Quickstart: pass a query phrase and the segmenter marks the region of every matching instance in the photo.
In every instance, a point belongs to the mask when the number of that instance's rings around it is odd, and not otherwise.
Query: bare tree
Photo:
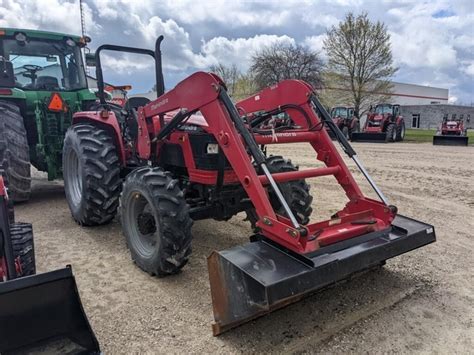
[[[372,104],[377,100],[385,100],[391,92],[392,86],[389,79],[398,69],[394,67],[390,43],[390,36],[385,25],[378,21],[374,23],[369,20],[367,12],[355,17],[352,13],[348,13],[343,22],[327,31],[327,37],[324,42],[324,48],[328,57],[327,69],[328,73],[328,83],[334,83],[336,87],[328,89],[337,89],[344,97],[344,92],[349,93],[349,98],[355,109],[356,114],[360,115]]]
[[[221,63],[216,64],[218,65],[213,65],[210,67],[210,71],[213,72],[221,77],[226,85],[228,94],[232,97],[236,89],[237,83],[242,75],[235,64],[228,66]]]
[[[254,78],[259,89],[263,88],[285,79],[298,79],[306,81],[311,84],[316,88],[321,87],[321,73],[323,64],[318,53],[311,50],[309,48],[298,45],[290,44],[276,43],[262,49],[253,56],[250,71]]]

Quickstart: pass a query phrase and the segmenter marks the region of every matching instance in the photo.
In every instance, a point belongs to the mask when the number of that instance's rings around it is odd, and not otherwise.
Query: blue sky
[[[320,52],[323,58],[322,44],[327,28],[337,24],[349,10],[358,13],[367,11],[371,19],[385,22],[390,32],[395,65],[400,68],[393,80],[403,82],[449,88],[451,102],[469,104],[474,101],[474,0],[439,0],[429,1],[391,0],[373,1],[351,0],[316,1],[184,1],[174,0],[164,1],[142,0],[137,1],[85,0],[85,8],[87,32],[92,38],[91,48],[106,43],[152,48],[155,38],[162,33],[166,37],[163,46],[166,87],[170,88],[187,75],[197,70],[206,70],[214,63],[237,64],[243,72],[248,68],[251,55],[266,44],[277,42],[302,44]],[[0,26],[21,27],[80,34],[79,1],[49,0],[0,0]],[[136,91],[146,91],[152,87],[154,75],[151,62],[141,57],[115,57],[110,54],[107,58],[106,79],[117,84],[132,84]]]

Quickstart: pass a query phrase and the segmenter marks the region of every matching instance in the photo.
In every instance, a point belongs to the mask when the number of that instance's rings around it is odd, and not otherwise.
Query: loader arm
[[[311,145],[318,160],[324,163],[326,167],[272,174],[265,165],[265,156],[257,145],[272,143],[272,135],[252,134],[247,123],[245,123],[227,94],[222,80],[213,74],[198,72],[181,82],[173,89],[138,110],[139,136],[137,150],[140,158],[149,159],[151,155],[159,146],[190,114],[200,111],[208,126],[208,132],[214,136],[255,208],[258,216],[257,226],[261,228],[263,236],[298,254],[306,254],[316,251],[322,246],[370,232],[388,228],[395,215],[395,211],[384,204],[364,197],[341,157],[323,127],[323,122],[315,112],[318,104],[309,85],[300,81],[292,80],[285,81],[266,90],[238,104],[238,108],[246,112],[267,111],[286,106],[298,128],[286,133],[277,134],[278,143],[306,142]],[[276,182],[281,182],[327,175],[333,175],[344,190],[349,200],[345,208],[332,219],[303,226],[298,224],[291,211],[286,210],[287,216],[277,214],[271,204],[265,185],[270,185],[280,199],[282,205],[286,204]],[[355,153],[346,141],[345,149],[351,157]],[[174,117],[165,123],[164,114],[174,113]],[[262,176],[258,174],[253,163],[257,164],[263,172]]]

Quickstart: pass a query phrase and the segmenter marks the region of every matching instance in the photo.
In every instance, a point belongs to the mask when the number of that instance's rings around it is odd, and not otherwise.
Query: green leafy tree
[[[350,12],[342,22],[327,31],[327,36],[324,42],[324,48],[328,57],[327,70],[328,89],[339,91],[342,100],[350,102],[354,106],[356,114],[361,115],[367,109],[370,104],[386,100],[391,92],[392,86],[389,80],[397,70],[393,65],[393,61],[389,35],[385,24],[378,22],[371,22],[366,13],[356,16]],[[328,87],[330,85],[335,87]]]

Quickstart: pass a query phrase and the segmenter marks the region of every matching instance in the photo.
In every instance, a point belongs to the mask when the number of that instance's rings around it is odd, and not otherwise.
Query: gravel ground
[[[434,225],[438,239],[436,243],[390,260],[385,267],[320,292],[286,308],[217,337],[211,335],[210,325],[213,318],[205,257],[213,250],[221,250],[246,242],[251,230],[240,215],[227,222],[203,221],[194,223],[193,256],[181,274],[163,279],[153,278],[141,271],[131,262],[118,221],[103,227],[81,228],[71,219],[61,182],[47,182],[40,173],[35,173],[33,196],[29,203],[16,206],[17,220],[32,222],[35,230],[38,270],[42,272],[72,264],[86,311],[105,353],[258,353],[282,353],[404,352],[473,353],[474,343],[474,147],[435,147],[429,144],[360,144],[353,144],[370,173],[400,213]],[[345,197],[332,177],[310,180],[314,197],[314,218],[325,219],[345,204]],[[271,147],[274,154],[284,154],[302,167],[316,166],[312,151],[303,145]],[[349,164],[364,191],[371,195],[370,189],[353,165]]]

